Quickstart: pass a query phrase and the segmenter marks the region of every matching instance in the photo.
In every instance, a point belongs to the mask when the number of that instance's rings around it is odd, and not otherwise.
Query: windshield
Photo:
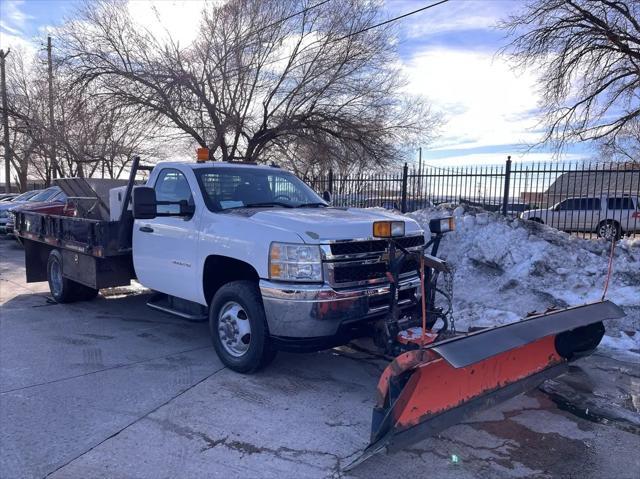
[[[57,193],[61,191],[59,187],[53,187],[44,190],[34,196],[28,201],[33,202],[40,202],[49,200],[49,199]]]
[[[35,191],[31,191],[23,193],[13,199],[14,202],[25,201],[37,194],[38,194],[39,190]]]
[[[309,187],[293,174],[277,169],[243,168],[222,167],[224,168],[199,168],[194,170],[209,209],[213,211],[219,211],[237,208],[254,207],[285,207],[326,206],[325,202]]]

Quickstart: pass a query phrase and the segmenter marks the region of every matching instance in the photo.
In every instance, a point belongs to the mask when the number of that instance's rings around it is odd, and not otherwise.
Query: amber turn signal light
[[[405,232],[405,223],[402,221],[377,221],[373,223],[373,237],[386,238],[404,236]]]

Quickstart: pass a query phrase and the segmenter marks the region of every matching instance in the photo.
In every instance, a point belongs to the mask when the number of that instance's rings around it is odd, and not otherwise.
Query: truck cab
[[[204,163],[161,163],[154,168],[145,187],[133,189],[133,213],[132,252],[135,275],[140,283],[155,291],[200,305],[208,314],[214,346],[225,363],[239,370],[254,369],[270,358],[275,350],[316,350],[340,344],[363,332],[371,321],[388,310],[389,282],[386,275],[386,241],[373,237],[373,222],[394,221],[403,223],[403,236],[396,241],[405,249],[420,249],[424,244],[424,233],[415,221],[389,212],[332,207],[296,176],[277,167],[208,162]],[[402,309],[414,307],[419,297],[419,278],[414,267],[408,265],[406,274],[401,274],[398,288],[399,304]]]

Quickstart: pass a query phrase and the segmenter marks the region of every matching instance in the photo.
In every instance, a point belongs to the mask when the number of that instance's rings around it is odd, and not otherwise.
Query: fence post
[[[333,194],[333,172],[332,168],[330,168],[328,176],[328,189],[329,193]]]
[[[406,214],[407,208],[407,193],[408,171],[408,164],[405,162],[403,169],[402,183],[401,200],[401,212]]]
[[[505,176],[504,191],[503,200],[502,211],[503,217],[507,215],[509,196],[510,186],[511,164],[511,156],[508,156],[506,161]]]

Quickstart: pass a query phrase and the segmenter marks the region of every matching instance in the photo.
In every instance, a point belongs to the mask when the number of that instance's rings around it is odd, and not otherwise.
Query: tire
[[[274,359],[276,352],[272,347],[260,292],[256,284],[250,281],[233,281],[222,286],[213,297],[209,310],[209,324],[213,345],[219,358],[225,366],[237,372],[244,373],[253,373],[265,367]]]
[[[622,231],[619,223],[613,220],[606,220],[601,222],[600,222],[596,231],[598,237],[603,238],[607,240],[617,240],[621,238]]]
[[[54,249],[49,255],[47,263],[47,278],[51,295],[56,302],[61,303],[68,303],[83,300],[89,300],[94,298],[98,294],[98,290],[86,286],[64,277],[62,267],[63,263],[61,253]]]
[[[528,220],[536,223],[543,224],[545,223],[539,218],[537,218],[533,217],[535,218],[531,218]]]

